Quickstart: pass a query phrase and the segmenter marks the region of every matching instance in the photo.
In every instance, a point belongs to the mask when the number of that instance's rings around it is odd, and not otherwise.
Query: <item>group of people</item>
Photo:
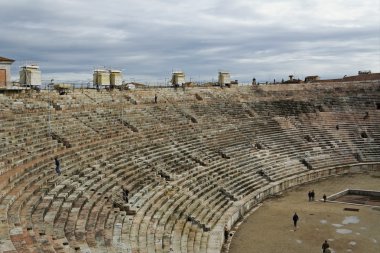
[[[314,190],[308,192],[308,197],[309,201],[314,201],[315,199],[315,194]],[[327,198],[326,194],[324,194],[323,197],[324,202],[326,202]]]
[[[314,190],[308,192],[308,197],[309,201],[314,201],[315,199],[315,194]]]

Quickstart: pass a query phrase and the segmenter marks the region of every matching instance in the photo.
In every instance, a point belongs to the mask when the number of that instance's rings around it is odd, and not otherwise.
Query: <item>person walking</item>
[[[311,191],[308,192],[308,198],[310,202],[312,197],[311,196]]]
[[[293,216],[293,220],[295,231],[297,227],[297,223],[299,219],[299,217],[296,212],[295,212]]]
[[[322,247],[323,253],[327,253],[327,249],[329,248],[329,244],[328,243],[326,239],[322,245]]]
[[[324,202],[326,202],[327,197],[324,193],[323,198]]]
[[[55,162],[55,166],[56,164],[55,170],[58,175],[61,175],[60,161],[59,161],[58,157],[56,157],[54,158]]]

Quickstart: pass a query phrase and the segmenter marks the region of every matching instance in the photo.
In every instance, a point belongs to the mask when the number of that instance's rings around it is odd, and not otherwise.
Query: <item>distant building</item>
[[[20,78],[20,83],[21,85],[30,86],[37,86],[41,85],[41,72],[39,66],[35,65],[24,65],[26,66],[22,66],[19,72]]]
[[[0,87],[6,87],[10,85],[11,79],[11,64],[15,61],[12,59],[10,59],[3,57],[0,56]]]
[[[127,89],[132,90],[136,89],[136,85],[132,83],[128,83],[127,85]]]
[[[120,70],[97,69],[96,69],[93,73],[93,85],[96,86],[121,86],[123,83],[123,78],[122,71]]]
[[[230,85],[231,83],[230,77],[230,73],[228,72],[219,72],[218,79],[218,84],[221,85]]]
[[[380,73],[373,73],[370,71],[360,71],[359,70],[358,75],[353,76],[349,76],[345,75],[343,78],[333,79],[326,79],[314,81],[313,82],[323,83],[340,82],[358,82],[375,81],[379,81],[380,79]]]
[[[93,85],[96,86],[109,86],[110,84],[110,71],[108,70],[100,69],[96,69],[98,70],[94,70],[93,77]]]
[[[360,71],[359,70],[358,75],[354,76],[346,76],[341,79],[341,80],[346,82],[349,81],[376,81],[380,80],[380,73],[373,73],[370,71]]]
[[[314,76],[306,76],[305,79],[305,83],[311,82],[314,81],[320,80],[320,77],[316,75]]]
[[[174,85],[181,85],[185,83],[185,73],[181,71],[174,71],[172,74],[171,84],[172,83]]]
[[[121,86],[123,83],[123,79],[122,72],[119,70],[110,70],[110,82],[111,86]]]

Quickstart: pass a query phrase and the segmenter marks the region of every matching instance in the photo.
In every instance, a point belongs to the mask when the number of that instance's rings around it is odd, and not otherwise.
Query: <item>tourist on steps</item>
[[[128,189],[127,189],[123,187],[122,189],[123,193],[122,191],[123,195],[123,199],[127,204],[128,202],[128,197],[129,193]]]
[[[60,160],[59,162],[58,157],[56,157],[54,158],[56,167],[55,170],[58,175],[61,175]]]

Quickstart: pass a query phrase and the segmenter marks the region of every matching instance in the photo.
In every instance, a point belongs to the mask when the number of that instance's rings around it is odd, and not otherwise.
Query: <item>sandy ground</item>
[[[336,203],[325,203],[318,201],[324,193],[328,196],[348,188],[354,188],[380,191],[380,179],[378,175],[363,174],[349,175],[331,178],[314,183],[296,187],[284,193],[280,197],[267,200],[262,206],[242,223],[232,239],[229,253],[293,253],[322,252],[321,247],[324,240],[328,240],[333,252],[340,253],[346,252],[367,253],[380,253],[380,207],[375,208]],[[300,218],[298,228],[294,230],[292,218],[295,211]],[[316,193],[316,201],[309,203],[307,193],[313,189]],[[343,211],[346,207],[359,209],[359,212]]]

